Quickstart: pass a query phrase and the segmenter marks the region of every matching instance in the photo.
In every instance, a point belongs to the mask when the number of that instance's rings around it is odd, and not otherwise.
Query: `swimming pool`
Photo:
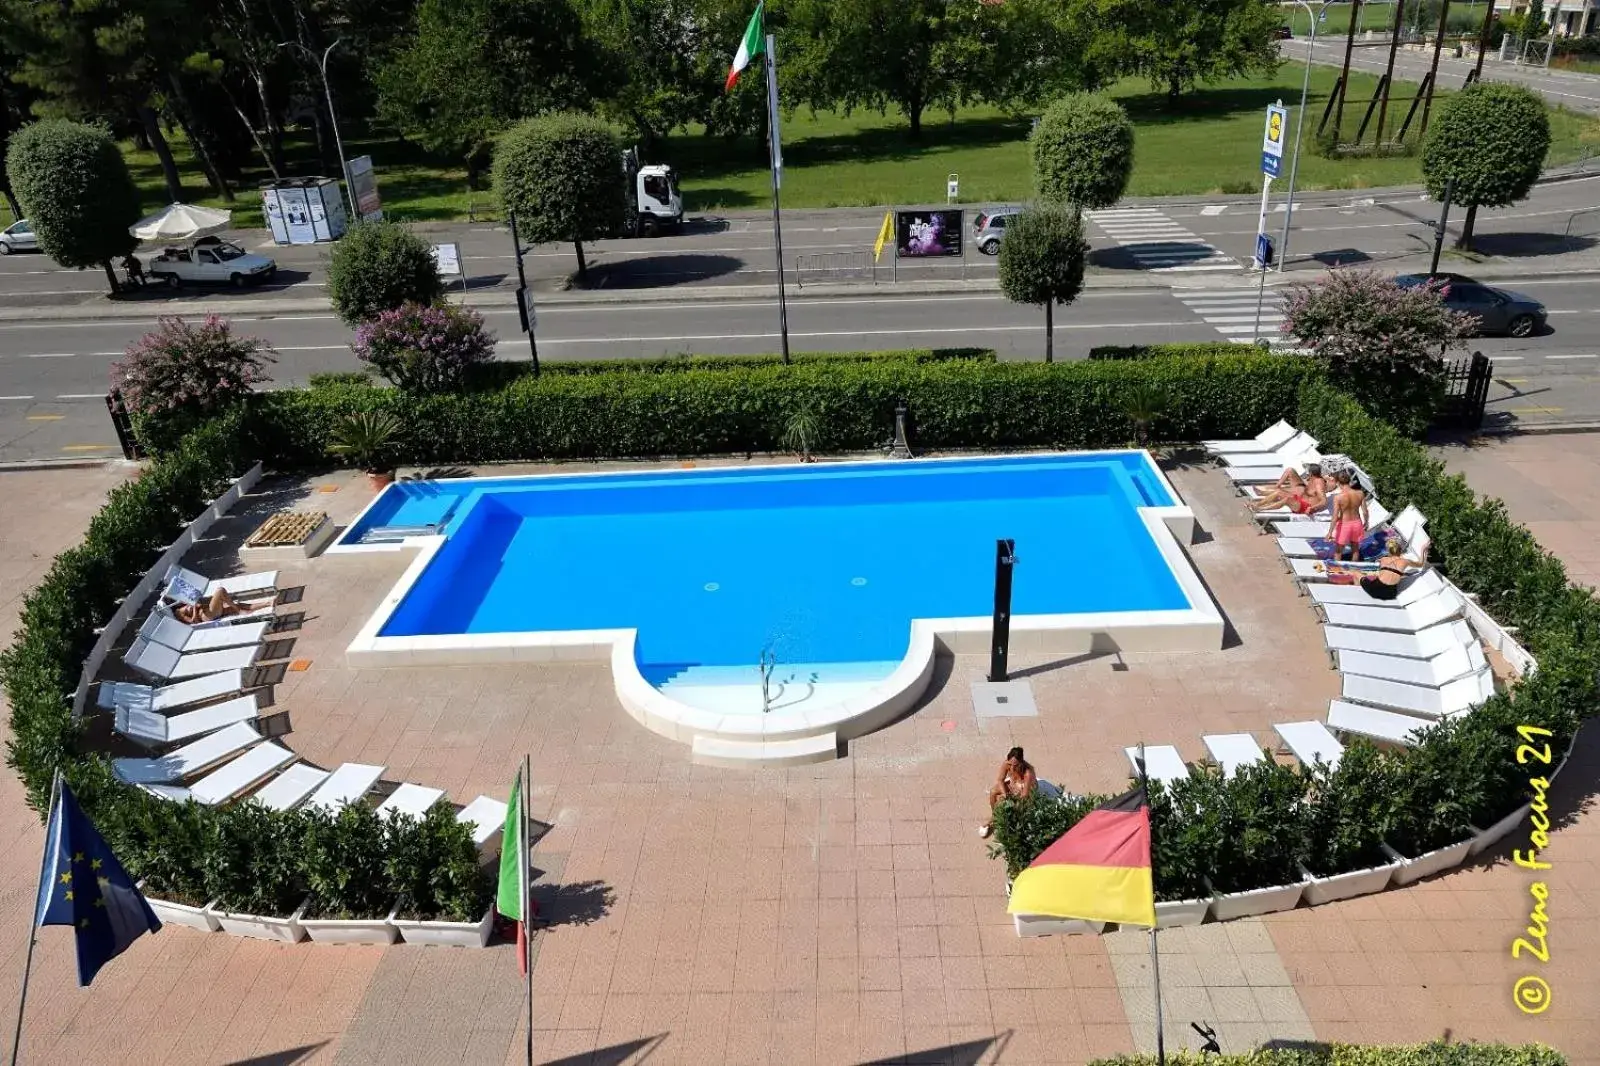
[[[957,651],[987,648],[997,538],[1016,540],[1013,649],[1082,651],[1095,642],[1218,647],[1221,620],[1172,535],[1189,536],[1193,518],[1145,452],[1123,451],[932,460],[757,466],[396,483],[385,489],[342,536],[332,552],[421,548],[417,558],[347,651],[353,661],[410,663],[601,658],[613,661],[620,696],[642,721],[671,703],[697,722],[689,732],[764,737],[803,735],[881,697],[898,684],[897,705],[927,672],[935,643]],[[669,731],[683,736],[683,713]]]

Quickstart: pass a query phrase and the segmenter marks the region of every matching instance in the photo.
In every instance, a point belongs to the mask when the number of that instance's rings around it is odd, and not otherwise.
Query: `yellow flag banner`
[[[894,238],[894,228],[892,211],[886,211],[881,227],[874,246],[874,262],[880,261],[885,244],[893,242]]]

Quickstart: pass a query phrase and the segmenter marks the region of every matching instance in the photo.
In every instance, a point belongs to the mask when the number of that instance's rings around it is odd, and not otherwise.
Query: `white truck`
[[[176,288],[184,284],[230,284],[236,287],[259,283],[271,278],[276,270],[276,262],[270,258],[247,252],[237,244],[209,236],[187,246],[169,246],[148,260],[144,267],[145,276],[151,281]]]
[[[680,228],[683,218],[683,203],[676,173],[670,166],[659,164],[641,165],[637,148],[623,151],[623,169],[629,179],[630,193],[625,229],[621,236],[650,237]]]

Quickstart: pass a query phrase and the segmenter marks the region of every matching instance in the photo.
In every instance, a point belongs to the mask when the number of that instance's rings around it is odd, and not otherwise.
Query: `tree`
[[[12,136],[7,155],[8,176],[25,215],[30,219],[42,251],[65,267],[103,266],[112,293],[119,291],[111,261],[130,254],[137,243],[128,230],[140,217],[139,196],[118,147],[105,129],[56,118],[28,125]]]
[[[1029,140],[1036,192],[1043,203],[1072,204],[1078,208],[1104,209],[1121,198],[1132,172],[1134,149],[1134,129],[1123,107],[1107,98],[1076,92],[1056,100],[1045,110]]]
[[[1473,317],[1448,309],[1437,286],[1406,287],[1373,271],[1344,269],[1331,272],[1319,283],[1291,286],[1287,302],[1283,329],[1325,362],[1331,383],[1350,392],[1375,415],[1416,436],[1427,428],[1444,390],[1444,355],[1475,331]]]
[[[396,222],[362,222],[352,226],[332,252],[328,270],[328,292],[335,310],[348,325],[356,326],[407,303],[432,304],[443,295],[444,285],[429,243]]]
[[[1081,216],[1076,207],[1042,206],[1023,211],[1008,223],[998,258],[999,281],[1003,294],[1013,302],[1044,306],[1046,317],[1046,362],[1053,362],[1053,305],[1071,303],[1082,289],[1089,246],[1083,235]]]
[[[352,348],[356,356],[401,389],[416,393],[442,392],[461,386],[472,367],[495,358],[496,335],[485,329],[482,316],[473,310],[447,304],[433,305],[407,303],[398,308],[382,312],[359,327]]]
[[[592,96],[589,78],[604,67],[584,33],[581,20],[568,0],[422,0],[417,11],[417,32],[379,72],[380,112],[430,151],[466,162],[469,188],[477,189],[480,176],[489,164],[494,136],[521,117],[586,105]]]
[[[535,243],[569,241],[574,242],[580,282],[588,280],[582,242],[612,236],[625,222],[627,188],[618,141],[608,125],[593,116],[565,113],[526,120],[503,136],[494,161],[494,186],[506,212],[515,214],[521,235]]]
[[[1504,207],[1524,198],[1540,175],[1551,140],[1548,110],[1540,97],[1522,86],[1478,82],[1446,99],[1439,108],[1423,143],[1421,165],[1427,189],[1434,200],[1441,200],[1453,178],[1452,201],[1468,207],[1457,246],[1470,249],[1478,206]]]
[[[713,50],[719,54],[717,61],[725,68],[733,46],[726,41],[710,41],[702,14],[702,0],[580,0],[585,30],[596,45],[608,75],[603,112],[636,131],[647,152],[670,131],[704,118],[714,97],[722,92],[722,80],[701,61]]]
[[[276,360],[273,350],[258,338],[233,336],[229,322],[212,314],[197,326],[180,317],[161,317],[156,330],[147,334],[127,349],[125,360],[114,364],[111,370],[131,414],[144,417],[185,412],[210,415],[248,394],[252,386],[266,380],[265,364]]]
[[[1099,9],[1108,47],[1123,56],[1122,72],[1144,75],[1173,102],[1200,81],[1209,82],[1249,73],[1270,74],[1278,67],[1278,52],[1273,32],[1285,21],[1281,8],[1269,0],[1191,0],[1177,5],[1167,0],[1109,0]]]

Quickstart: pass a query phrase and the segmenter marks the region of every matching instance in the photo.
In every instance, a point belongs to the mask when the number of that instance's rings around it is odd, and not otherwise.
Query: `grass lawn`
[[[904,120],[896,114],[798,111],[784,121],[784,205],[795,208],[943,203],[947,174],[958,173],[963,203],[1023,201],[1032,193],[1027,147],[1029,119],[975,107],[925,117],[922,141],[911,141]],[[1173,108],[1143,80],[1126,79],[1109,90],[1128,110],[1136,125],[1136,159],[1129,195],[1249,193],[1259,189],[1260,145],[1266,105],[1278,99],[1297,106],[1303,67],[1286,63],[1274,76],[1200,88]],[[475,205],[479,217],[498,213],[490,192],[468,193],[462,168],[439,165],[414,147],[393,139],[347,140],[349,154],[373,156],[386,214],[408,221],[464,219]],[[669,138],[655,154],[678,169],[690,212],[759,208],[771,202],[764,143],[684,134]],[[1420,182],[1416,157],[1328,160],[1309,151],[1309,139],[1337,75],[1332,68],[1312,68],[1307,149],[1302,151],[1297,187],[1304,190],[1369,188]],[[1572,112],[1552,111],[1554,141],[1546,165],[1572,161],[1584,155],[1581,134],[1596,123]],[[151,210],[166,202],[164,188],[154,154],[128,152],[129,164]],[[257,183],[267,174],[252,170],[234,208],[237,225],[262,227]],[[286,146],[291,174],[331,173],[337,169],[317,164],[309,142],[298,139]],[[1346,107],[1346,128],[1355,128],[1377,78],[1356,73]],[[213,204],[184,143],[173,143],[191,200]],[[1402,85],[1390,101],[1390,129],[1403,118],[1415,86]]]

